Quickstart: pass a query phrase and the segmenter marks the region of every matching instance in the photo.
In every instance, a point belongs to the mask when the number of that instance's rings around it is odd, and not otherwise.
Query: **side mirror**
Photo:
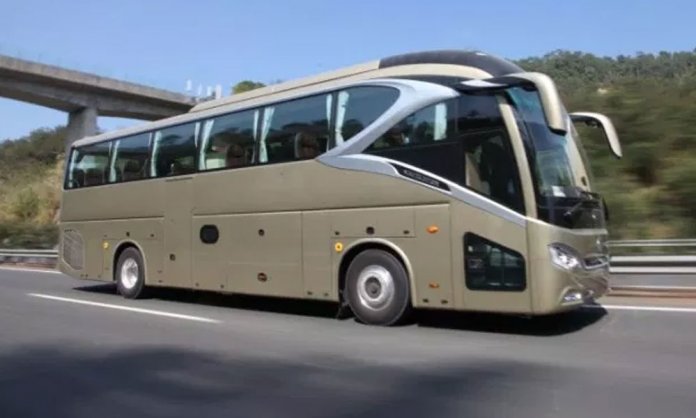
[[[529,86],[535,89],[539,94],[547,125],[551,130],[562,135],[567,134],[567,121],[563,104],[555,84],[551,78],[545,74],[533,72],[524,72],[522,73],[514,73],[494,78],[470,80],[462,82],[456,87],[459,91],[468,92],[474,92],[484,90],[501,90],[513,87]]]
[[[609,118],[603,114],[588,112],[576,112],[570,114],[570,117],[573,122],[581,122],[593,127],[602,127],[605,137],[612,152],[617,158],[622,158],[622,150],[618,135],[613,124]]]

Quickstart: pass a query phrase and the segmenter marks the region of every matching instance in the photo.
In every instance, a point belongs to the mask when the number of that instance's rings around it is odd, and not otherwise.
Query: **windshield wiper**
[[[567,221],[572,223],[574,215],[583,204],[589,200],[580,200],[580,201],[563,213],[563,218]]]
[[[573,218],[576,213],[585,203],[590,202],[597,200],[596,195],[590,192],[584,190],[578,189],[580,197],[580,201],[567,210],[563,213],[563,217],[566,221],[571,222],[573,221]]]

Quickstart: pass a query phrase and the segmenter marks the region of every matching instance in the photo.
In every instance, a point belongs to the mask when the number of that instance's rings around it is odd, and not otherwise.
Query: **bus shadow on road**
[[[518,315],[427,310],[418,310],[404,326],[413,326],[423,328],[433,328],[480,332],[533,336],[554,336],[576,332],[601,320],[608,313],[599,305],[595,305],[588,309],[583,308],[564,313],[534,317]],[[352,315],[338,315],[338,303],[332,302],[244,295],[170,288],[159,288],[151,290],[148,299],[188,304],[215,306],[233,309],[322,318],[337,318],[358,322]],[[109,294],[116,296],[116,288],[112,283],[77,287],[75,290],[92,293]]]
[[[532,317],[517,315],[485,313],[455,312],[423,311],[418,313],[417,325],[421,327],[450,329],[467,331],[532,336],[557,336],[576,332],[601,320],[607,313],[606,309],[594,307],[590,309],[578,309],[573,311],[550,315]]]
[[[329,302],[309,300],[255,296],[183,289],[165,288],[157,288],[150,291],[146,299],[180,303],[223,307],[237,309],[305,316],[332,318],[337,316],[338,304],[334,302]],[[110,294],[117,295],[115,284],[111,283],[77,287],[75,290],[92,293]]]

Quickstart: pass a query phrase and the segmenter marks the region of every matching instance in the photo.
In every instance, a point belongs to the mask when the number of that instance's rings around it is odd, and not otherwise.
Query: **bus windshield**
[[[572,228],[584,228],[603,227],[604,223],[602,204],[598,196],[590,191],[590,176],[586,156],[578,135],[568,117],[568,131],[565,135],[553,132],[547,126],[538,92],[517,87],[508,89],[508,97],[514,107],[519,129],[525,145],[534,182],[540,218],[551,223]]]

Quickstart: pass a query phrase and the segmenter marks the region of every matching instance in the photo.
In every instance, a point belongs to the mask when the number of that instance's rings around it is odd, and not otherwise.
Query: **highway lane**
[[[53,273],[0,270],[0,417],[49,416],[54,417],[191,416],[316,417],[385,416],[646,417],[693,417],[696,406],[696,306],[692,301],[614,298],[601,301],[611,309],[591,308],[565,315],[533,320],[492,315],[423,313],[416,324],[389,329],[364,326],[351,319],[334,320],[333,306],[166,290],[150,300],[128,301],[116,296],[111,286],[75,280]],[[654,307],[678,310],[640,310]]]

